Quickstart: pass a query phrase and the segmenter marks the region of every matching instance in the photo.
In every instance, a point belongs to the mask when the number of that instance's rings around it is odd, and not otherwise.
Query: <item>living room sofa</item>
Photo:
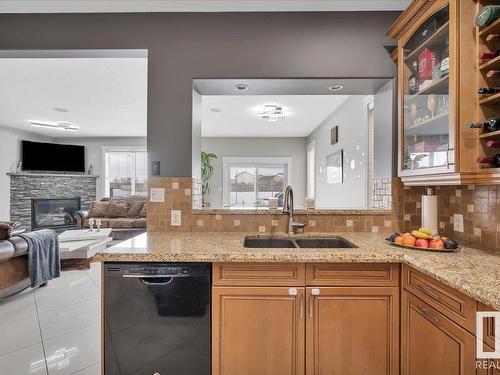
[[[96,219],[101,219],[101,228],[112,228],[112,234],[113,240],[124,240],[135,236],[146,231],[147,221],[147,204],[146,197],[140,196],[133,196],[122,199],[110,198],[102,198],[100,201],[92,202],[90,211],[77,211],[75,215],[76,229],[90,228],[89,219],[94,219],[94,228]]]
[[[22,238],[15,235],[16,231],[14,231],[12,237],[0,241],[0,299],[13,295],[29,287],[31,283],[29,278],[28,261],[28,243]]]

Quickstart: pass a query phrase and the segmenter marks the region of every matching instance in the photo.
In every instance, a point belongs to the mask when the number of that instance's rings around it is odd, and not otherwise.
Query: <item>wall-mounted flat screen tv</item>
[[[85,172],[85,146],[73,145],[35,142],[22,140],[22,169],[26,171],[68,172],[80,173]]]

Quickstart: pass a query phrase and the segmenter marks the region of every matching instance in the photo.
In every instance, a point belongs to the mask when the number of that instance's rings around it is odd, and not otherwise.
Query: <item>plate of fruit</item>
[[[396,232],[389,235],[385,240],[392,245],[411,249],[433,251],[448,252],[452,252],[461,248],[457,242],[447,237],[432,233],[432,231],[426,228],[421,228],[417,230],[414,230],[410,233],[401,234]]]

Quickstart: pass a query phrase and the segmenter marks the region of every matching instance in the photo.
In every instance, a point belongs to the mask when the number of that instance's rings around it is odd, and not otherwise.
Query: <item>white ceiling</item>
[[[244,96],[232,95],[213,95],[209,96],[202,96],[202,137],[306,137],[333,112],[347,99],[348,95],[248,95]],[[276,104],[284,107],[287,118],[272,122],[261,119],[257,112],[267,104]],[[219,108],[222,112],[212,112],[212,108]]]
[[[373,11],[404,10],[411,0],[106,0],[0,0],[0,13],[88,13],[111,12],[202,12],[251,11]]]
[[[21,129],[55,137],[123,137],[146,136],[147,130],[147,58],[0,58],[0,125]],[[57,122],[68,121],[80,128],[78,132],[73,132],[32,127],[29,123],[30,120]],[[58,112],[52,108],[68,109],[67,113]]]

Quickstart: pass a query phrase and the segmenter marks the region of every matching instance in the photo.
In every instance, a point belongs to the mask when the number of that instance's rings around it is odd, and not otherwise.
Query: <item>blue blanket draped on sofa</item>
[[[20,234],[20,236],[26,240],[28,244],[28,261],[29,273],[31,281],[31,287],[37,287],[52,279],[60,276],[59,240],[57,235],[53,230],[45,229],[37,231]]]

